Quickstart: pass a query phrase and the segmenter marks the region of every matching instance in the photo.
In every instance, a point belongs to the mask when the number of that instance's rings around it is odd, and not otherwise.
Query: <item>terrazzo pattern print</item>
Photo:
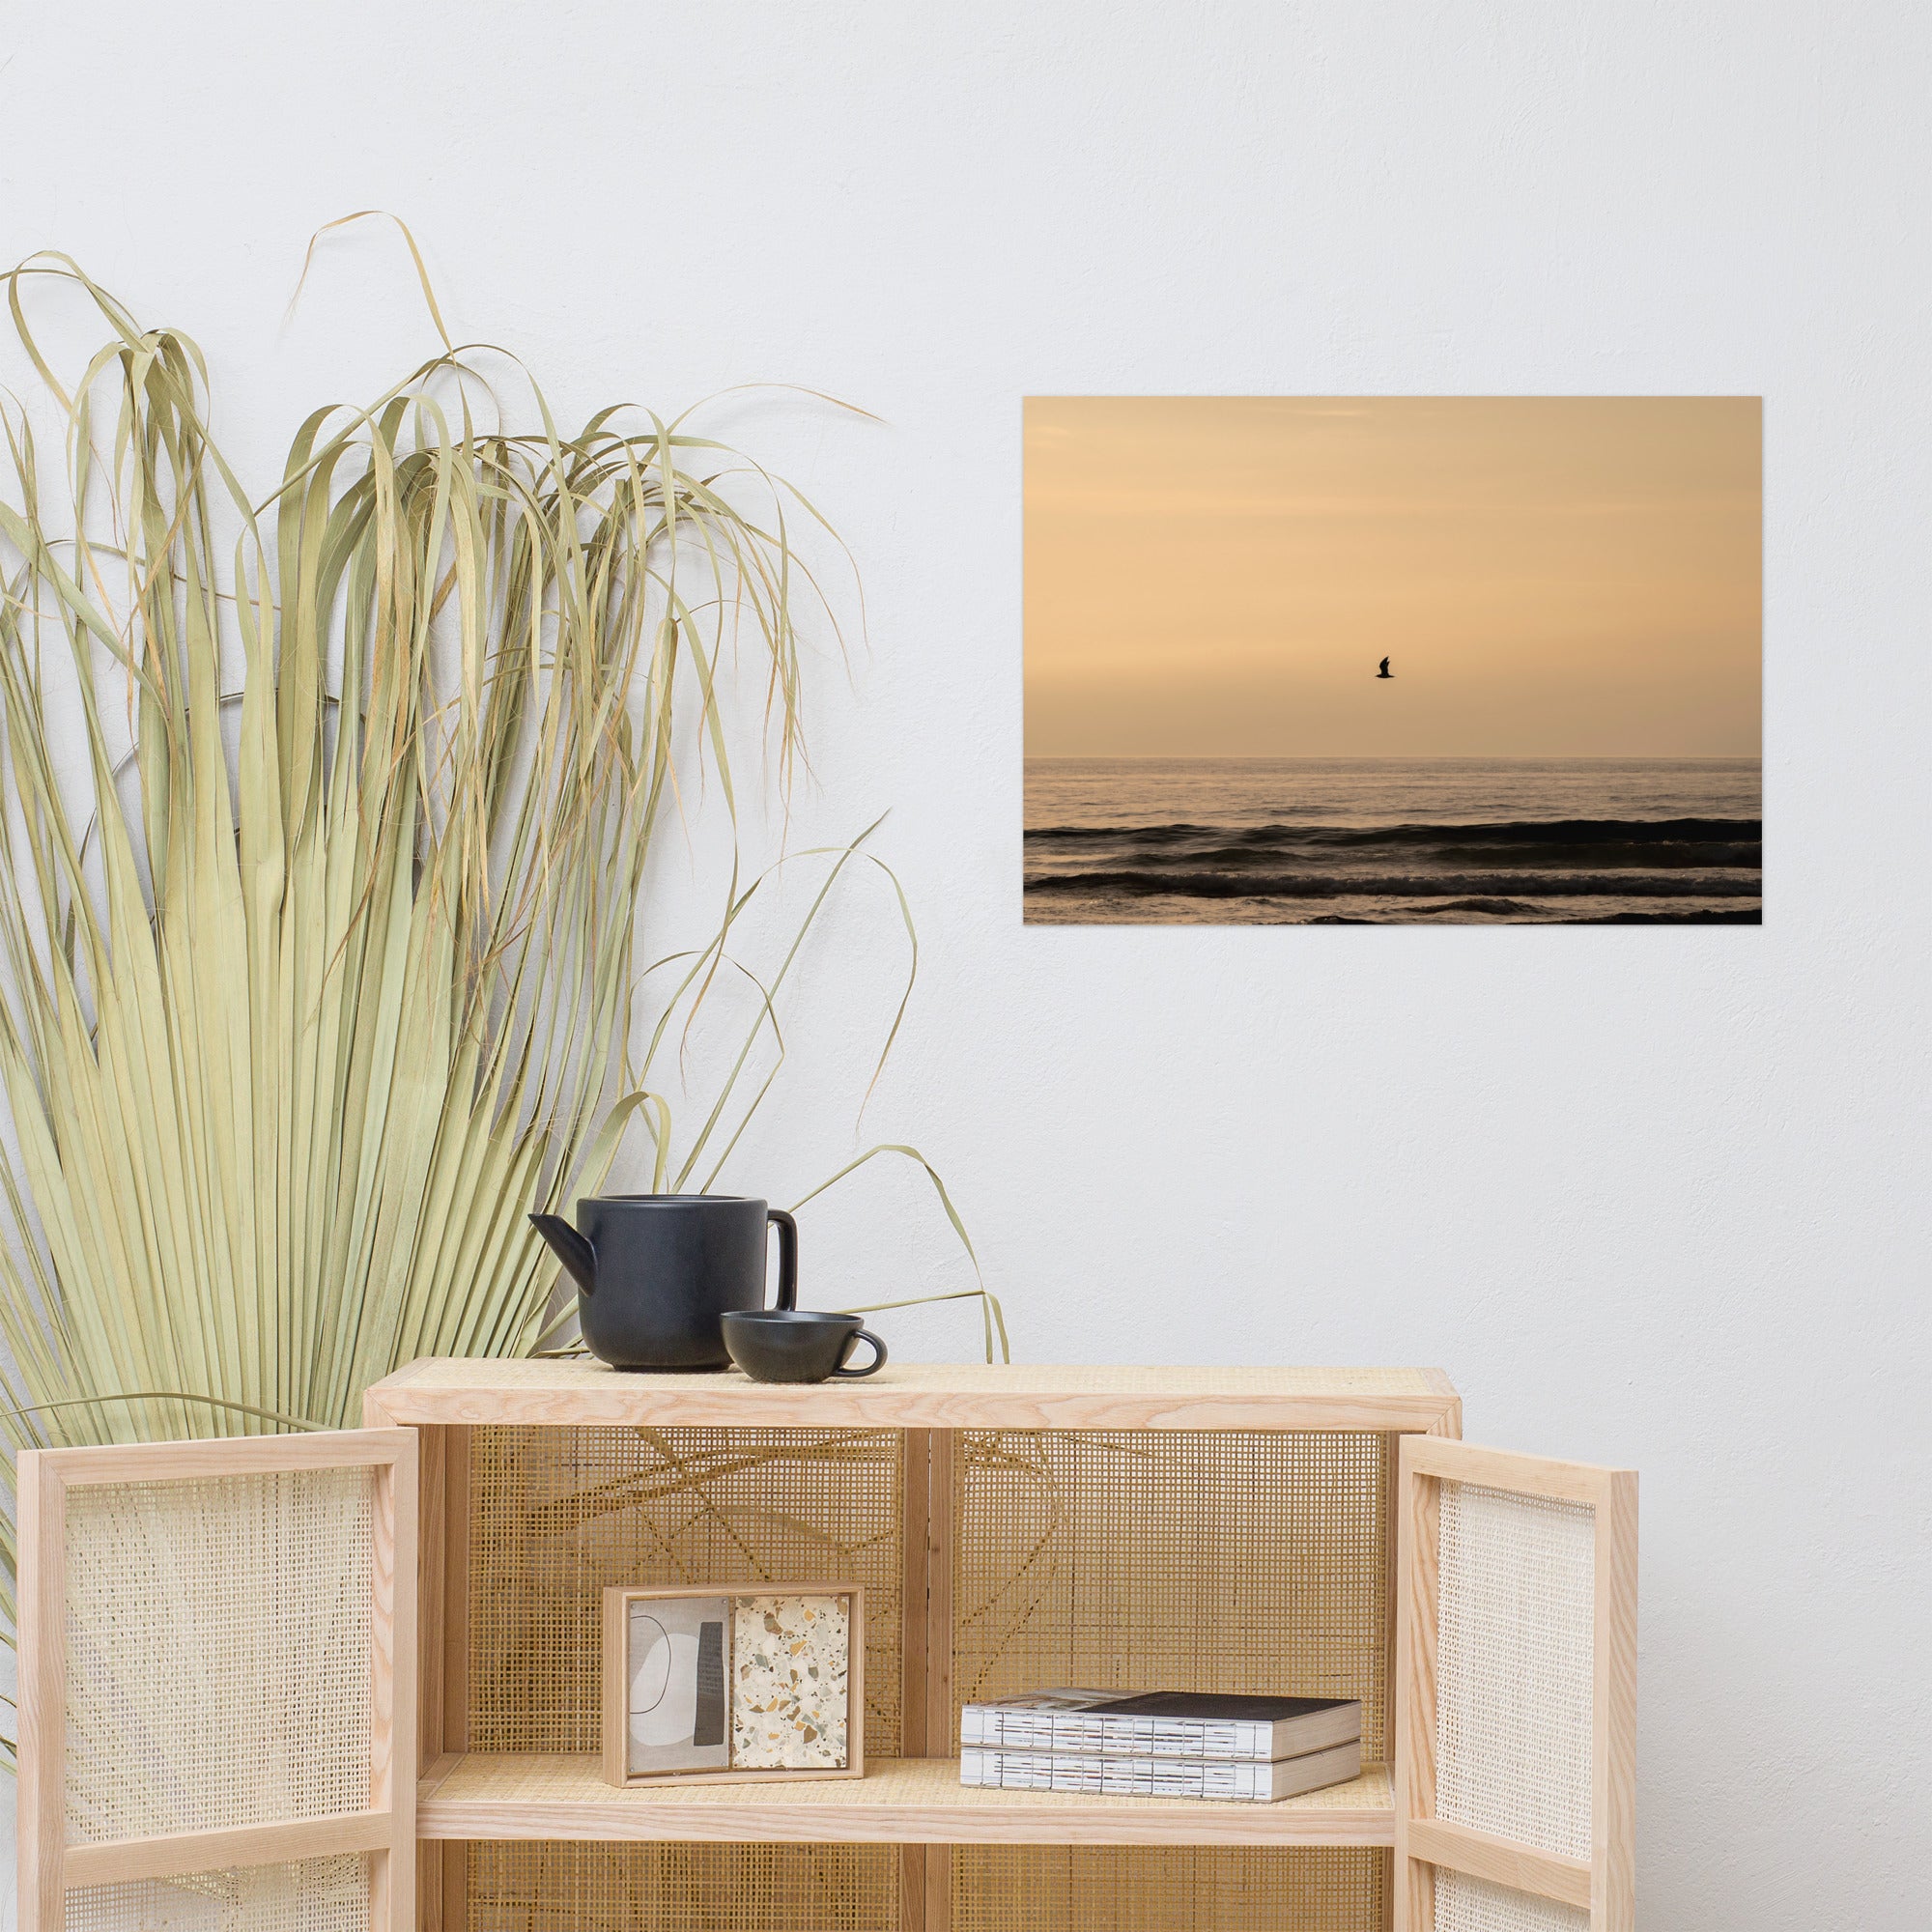
[[[849,1600],[841,1596],[770,1596],[740,1597],[734,1605],[733,1632],[731,1761],[734,1769],[842,1769],[846,1766],[850,1643]]]

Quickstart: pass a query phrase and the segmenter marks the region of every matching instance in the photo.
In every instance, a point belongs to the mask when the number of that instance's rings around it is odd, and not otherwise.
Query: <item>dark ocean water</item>
[[[1043,759],[1026,764],[1025,917],[1029,923],[1761,923],[1761,768],[1758,760]]]

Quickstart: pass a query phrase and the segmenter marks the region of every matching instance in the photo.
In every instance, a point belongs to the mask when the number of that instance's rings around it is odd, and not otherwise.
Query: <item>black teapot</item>
[[[779,1310],[797,1306],[797,1235],[792,1215],[758,1199],[707,1195],[627,1195],[580,1199],[574,1228],[557,1214],[532,1213],[528,1218],[578,1284],[580,1323],[586,1349],[604,1362],[623,1370],[709,1371],[730,1366],[720,1321],[726,1312],[756,1310],[765,1304],[768,1227],[776,1225],[780,1238]]]

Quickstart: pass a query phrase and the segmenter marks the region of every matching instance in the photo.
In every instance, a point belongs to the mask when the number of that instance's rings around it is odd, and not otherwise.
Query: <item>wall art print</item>
[[[1045,397],[1025,402],[1025,920],[1030,923],[1761,923],[1761,402],[1751,397]]]

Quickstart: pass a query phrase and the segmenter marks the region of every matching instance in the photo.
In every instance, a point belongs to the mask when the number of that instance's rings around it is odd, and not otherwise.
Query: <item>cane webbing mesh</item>
[[[854,1845],[739,1845],[515,1841],[471,1844],[468,1849],[467,1932],[897,1932],[900,1857],[896,1847]]]
[[[1547,1851],[1582,1859],[1591,1857],[1594,1620],[1594,1512],[1591,1506],[1446,1481],[1440,1485],[1435,1810],[1440,1817]]]
[[[368,1807],[370,1766],[373,1474],[366,1466],[166,1482],[73,1486],[66,1501],[66,1814],[70,1840],[96,1841],[309,1818]]]
[[[369,1922],[369,1871],[363,1856],[345,1856],[72,1889],[67,1892],[64,1932],[365,1932]]]
[[[602,1591],[610,1585],[853,1582],[866,1590],[865,1748],[868,1755],[895,1756],[899,1741],[902,1437],[897,1431],[756,1430],[554,1427],[539,1429],[481,1428],[471,1433],[468,1743],[478,1752],[583,1753],[599,1749]]]
[[[1453,1871],[1438,1869],[1435,1878],[1434,1932],[1588,1932],[1589,1914],[1571,1906],[1495,1885]]]
[[[1058,1685],[1343,1696],[1363,1701],[1363,1758],[1387,1757],[1388,1525],[1394,1437],[1371,1433],[1230,1432],[960,1432],[954,1461],[953,1749],[957,1747],[957,1704]]]
[[[1391,1862],[1384,1852],[1359,1849],[961,1847],[954,1850],[952,1932],[1375,1932],[1386,1922]]]

